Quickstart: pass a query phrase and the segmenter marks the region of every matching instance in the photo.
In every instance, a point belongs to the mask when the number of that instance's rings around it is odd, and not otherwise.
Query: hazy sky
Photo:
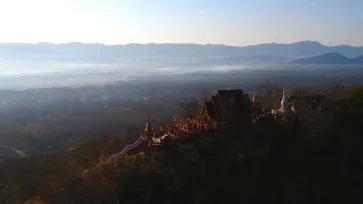
[[[270,42],[287,43],[304,40],[316,40],[326,45],[346,44],[363,46],[363,0],[0,0],[0,42],[24,42],[28,43],[45,42],[61,43],[66,42],[83,42],[113,44],[161,42],[228,44],[235,45],[244,45]]]

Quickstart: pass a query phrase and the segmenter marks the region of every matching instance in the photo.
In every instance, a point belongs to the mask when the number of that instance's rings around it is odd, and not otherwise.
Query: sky
[[[343,44],[359,46],[363,46],[363,0],[0,0],[0,42],[11,43],[34,43],[41,42],[60,43],[75,42],[113,44],[144,43],[185,43],[245,45],[276,42],[277,43],[289,43],[306,40],[313,40],[328,45],[339,45]]]

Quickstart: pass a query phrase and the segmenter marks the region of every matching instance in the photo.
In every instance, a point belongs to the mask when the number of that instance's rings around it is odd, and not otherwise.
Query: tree
[[[298,115],[299,119],[299,123],[301,127],[302,134],[303,134],[305,138],[308,137],[313,137],[319,133],[329,130],[333,123],[333,119],[332,115],[328,112],[321,111],[316,109],[307,109],[303,107],[301,107],[296,110],[300,113]]]
[[[302,87],[296,87],[292,90],[291,95],[296,96],[305,96],[309,95],[309,92],[306,88]]]
[[[27,204],[45,204],[45,201],[41,200],[39,197],[35,197],[33,198],[28,200],[23,203]]]
[[[266,101],[267,105],[270,107],[272,107],[278,95],[280,88],[276,85],[278,84],[273,83],[270,81],[268,82],[260,85],[260,88],[262,92],[262,94],[261,94]]]
[[[363,110],[363,86],[359,87],[357,87],[354,93],[351,97],[351,102],[352,106],[353,106],[358,109],[361,110]]]
[[[196,114],[200,109],[200,105],[201,105],[199,100],[195,98],[187,98],[183,100],[185,101],[180,102],[179,104],[183,112],[184,117],[191,117],[196,115]]]
[[[110,156],[108,152],[107,153],[107,149],[103,149],[100,154],[99,158],[99,162],[102,163],[108,160],[109,156]]]
[[[344,93],[344,89],[345,89],[344,85],[338,82],[337,83],[333,83],[329,84],[329,91],[333,97],[337,99],[343,97]]]
[[[200,97],[202,98],[209,97],[210,96],[212,92],[210,90],[206,88],[202,88],[200,92]]]

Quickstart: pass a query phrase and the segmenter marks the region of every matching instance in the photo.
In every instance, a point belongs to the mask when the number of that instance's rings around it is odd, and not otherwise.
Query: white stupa
[[[287,111],[288,109],[288,98],[286,94],[286,90],[283,90],[283,94],[281,102],[281,106],[279,110],[281,113],[282,111],[282,113]]]

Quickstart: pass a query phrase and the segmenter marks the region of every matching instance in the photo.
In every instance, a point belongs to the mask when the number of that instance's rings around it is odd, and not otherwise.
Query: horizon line
[[[342,46],[363,47],[363,45],[354,45],[344,44],[328,45],[318,42],[320,41],[308,40],[300,40],[302,41],[297,41],[289,43],[270,42],[254,44],[242,45],[221,44],[217,43],[216,44],[212,43],[201,43],[189,42],[191,43],[186,42],[182,43],[174,42],[156,42],[140,43],[134,42],[136,43],[115,44],[111,44],[92,42],[82,42],[78,41],[62,42],[58,43],[52,42],[31,42],[33,43],[27,42],[0,42],[0,44],[26,44],[30,45],[45,44],[59,45],[76,44],[100,45],[107,46],[116,46],[137,45],[141,45],[162,44],[169,44],[190,45],[201,45],[208,46],[206,45],[219,46],[240,47],[256,46],[261,45],[269,45],[274,44],[285,45],[289,45],[306,42],[316,43],[325,46],[329,47]]]

